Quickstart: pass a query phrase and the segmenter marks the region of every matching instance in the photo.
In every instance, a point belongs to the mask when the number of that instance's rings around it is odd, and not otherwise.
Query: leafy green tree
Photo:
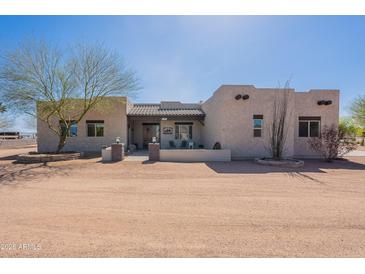
[[[352,115],[353,118],[360,127],[358,128],[357,132],[357,136],[363,137],[362,140],[361,144],[364,145],[365,141],[365,97],[364,95],[356,98],[352,103],[350,108]]]
[[[360,127],[358,127],[356,131],[356,136],[361,137],[365,137],[365,129]]]
[[[353,137],[357,136],[357,134],[360,128],[354,121],[351,117],[341,117],[339,123],[339,129],[345,137]]]
[[[363,128],[365,128],[365,96],[359,96],[353,101],[350,108],[352,115],[352,116],[357,123]]]

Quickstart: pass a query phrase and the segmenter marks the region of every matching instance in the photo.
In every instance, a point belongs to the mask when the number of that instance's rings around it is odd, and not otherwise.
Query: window
[[[262,137],[263,118],[263,115],[253,115],[253,136],[256,137]]]
[[[320,133],[320,117],[299,117],[299,137],[319,137]]]
[[[308,121],[299,121],[299,137],[308,137]]]
[[[175,123],[175,139],[182,140],[191,140],[192,138],[192,127],[193,123]]]
[[[100,120],[101,121],[98,120],[94,121],[86,121],[87,125],[87,136],[90,137],[103,137],[104,135],[104,121]]]
[[[71,124],[70,127],[70,128],[66,136],[69,137],[76,137],[77,135],[77,128],[78,130],[77,123],[74,121],[67,121],[67,124]],[[61,120],[60,123],[60,125],[62,136],[66,130],[66,125]]]
[[[310,129],[309,131],[310,137],[319,137],[319,131],[320,133],[319,126],[319,121],[310,121],[309,124],[309,129]]]

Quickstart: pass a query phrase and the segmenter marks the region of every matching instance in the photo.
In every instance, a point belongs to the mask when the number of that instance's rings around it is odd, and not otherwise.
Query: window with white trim
[[[192,127],[193,123],[175,123],[175,139],[180,140],[191,140],[192,138]]]
[[[103,137],[104,135],[104,121],[100,120],[96,120],[94,121],[86,121],[87,127],[87,136],[90,137]]]

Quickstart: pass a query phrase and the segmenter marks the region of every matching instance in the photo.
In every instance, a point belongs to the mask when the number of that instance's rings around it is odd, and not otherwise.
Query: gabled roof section
[[[178,101],[163,101],[159,104],[133,104],[129,110],[127,116],[156,116],[167,116],[165,117],[172,116],[205,116],[205,114],[201,108],[201,104],[190,104],[182,103]]]

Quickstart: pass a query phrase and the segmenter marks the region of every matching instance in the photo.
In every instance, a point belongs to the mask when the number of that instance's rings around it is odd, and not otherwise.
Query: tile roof
[[[205,114],[201,108],[201,104],[187,104],[179,102],[167,101],[163,101],[159,104],[133,104],[131,108],[130,108],[128,112],[128,116],[204,116]]]

